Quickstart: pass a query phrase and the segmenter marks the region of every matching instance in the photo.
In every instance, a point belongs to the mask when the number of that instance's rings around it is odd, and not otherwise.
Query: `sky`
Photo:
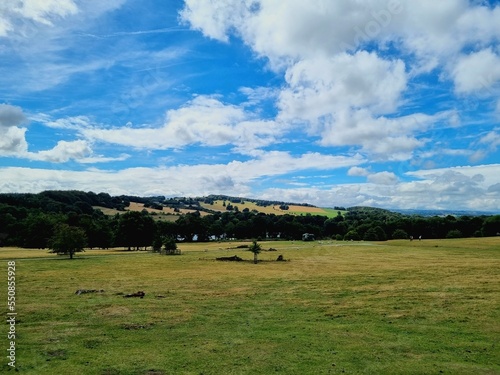
[[[323,207],[364,205],[392,209],[480,210],[500,213],[500,1],[432,0],[334,0],[169,0],[7,0],[0,2],[0,193],[35,193],[47,190],[77,190],[142,196],[163,195],[167,197],[217,194],[311,204]]]

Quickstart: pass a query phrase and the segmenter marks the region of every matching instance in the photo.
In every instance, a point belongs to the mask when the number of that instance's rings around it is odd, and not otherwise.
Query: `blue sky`
[[[496,2],[454,0],[409,2],[396,0],[337,1],[267,0],[184,1],[8,0],[0,4],[0,192],[39,192],[51,188],[138,195],[193,196],[220,194],[309,203],[325,207],[367,205],[388,208],[452,209],[500,211],[500,5]]]

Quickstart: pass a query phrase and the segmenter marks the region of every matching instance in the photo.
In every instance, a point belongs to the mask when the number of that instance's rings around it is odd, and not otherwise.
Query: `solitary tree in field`
[[[165,254],[168,255],[176,254],[180,254],[177,249],[177,245],[175,241],[172,237],[169,237],[164,240],[164,246]]]
[[[70,226],[66,224],[61,224],[56,227],[54,235],[50,238],[49,243],[49,247],[52,253],[63,254],[68,254],[72,260],[74,253],[83,251],[87,241],[86,235],[83,229],[76,227]]]
[[[254,240],[251,246],[249,247],[249,251],[251,251],[254,255],[254,264],[257,264],[257,257],[258,255],[261,251],[261,246]]]

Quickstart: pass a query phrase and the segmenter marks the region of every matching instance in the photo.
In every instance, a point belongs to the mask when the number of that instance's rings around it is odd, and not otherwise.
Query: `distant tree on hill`
[[[86,236],[84,230],[78,227],[73,227],[66,224],[60,224],[56,227],[54,235],[50,238],[49,243],[49,247],[52,253],[63,254],[68,254],[72,260],[73,256],[76,252],[83,252],[87,242]]]

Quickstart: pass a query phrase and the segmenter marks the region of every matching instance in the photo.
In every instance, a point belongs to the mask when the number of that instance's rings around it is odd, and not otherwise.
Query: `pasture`
[[[252,265],[253,254],[238,247],[240,242],[180,244],[181,256],[163,256],[147,252],[130,252],[119,250],[91,250],[76,254],[73,260],[38,250],[0,248],[2,279],[6,280],[7,260],[16,260],[16,362],[19,372],[25,374],[150,374],[400,374],[500,374],[500,238],[477,239],[368,242],[260,242],[264,251],[259,256],[260,263]],[[249,262],[216,262],[215,257],[238,255]],[[0,369],[5,373],[14,373],[4,355]],[[124,294],[145,291],[145,298],[124,298]],[[4,334],[1,343],[5,354],[9,342]],[[76,295],[78,289],[103,291]],[[275,262],[281,253],[288,262]],[[4,302],[4,317],[8,313]]]
[[[201,202],[200,205],[205,208],[222,212],[227,212],[224,202],[238,208],[239,212],[247,208],[251,211],[255,210],[260,213],[280,215],[290,214],[293,215],[304,215],[308,214],[315,215],[320,215],[330,217],[334,217],[338,215],[338,210],[317,207],[296,205],[290,205],[288,210],[281,210],[278,205],[260,206],[251,201],[244,200],[243,203],[233,203],[223,200],[215,200],[213,204],[209,204]],[[341,211],[344,213],[347,211]]]

